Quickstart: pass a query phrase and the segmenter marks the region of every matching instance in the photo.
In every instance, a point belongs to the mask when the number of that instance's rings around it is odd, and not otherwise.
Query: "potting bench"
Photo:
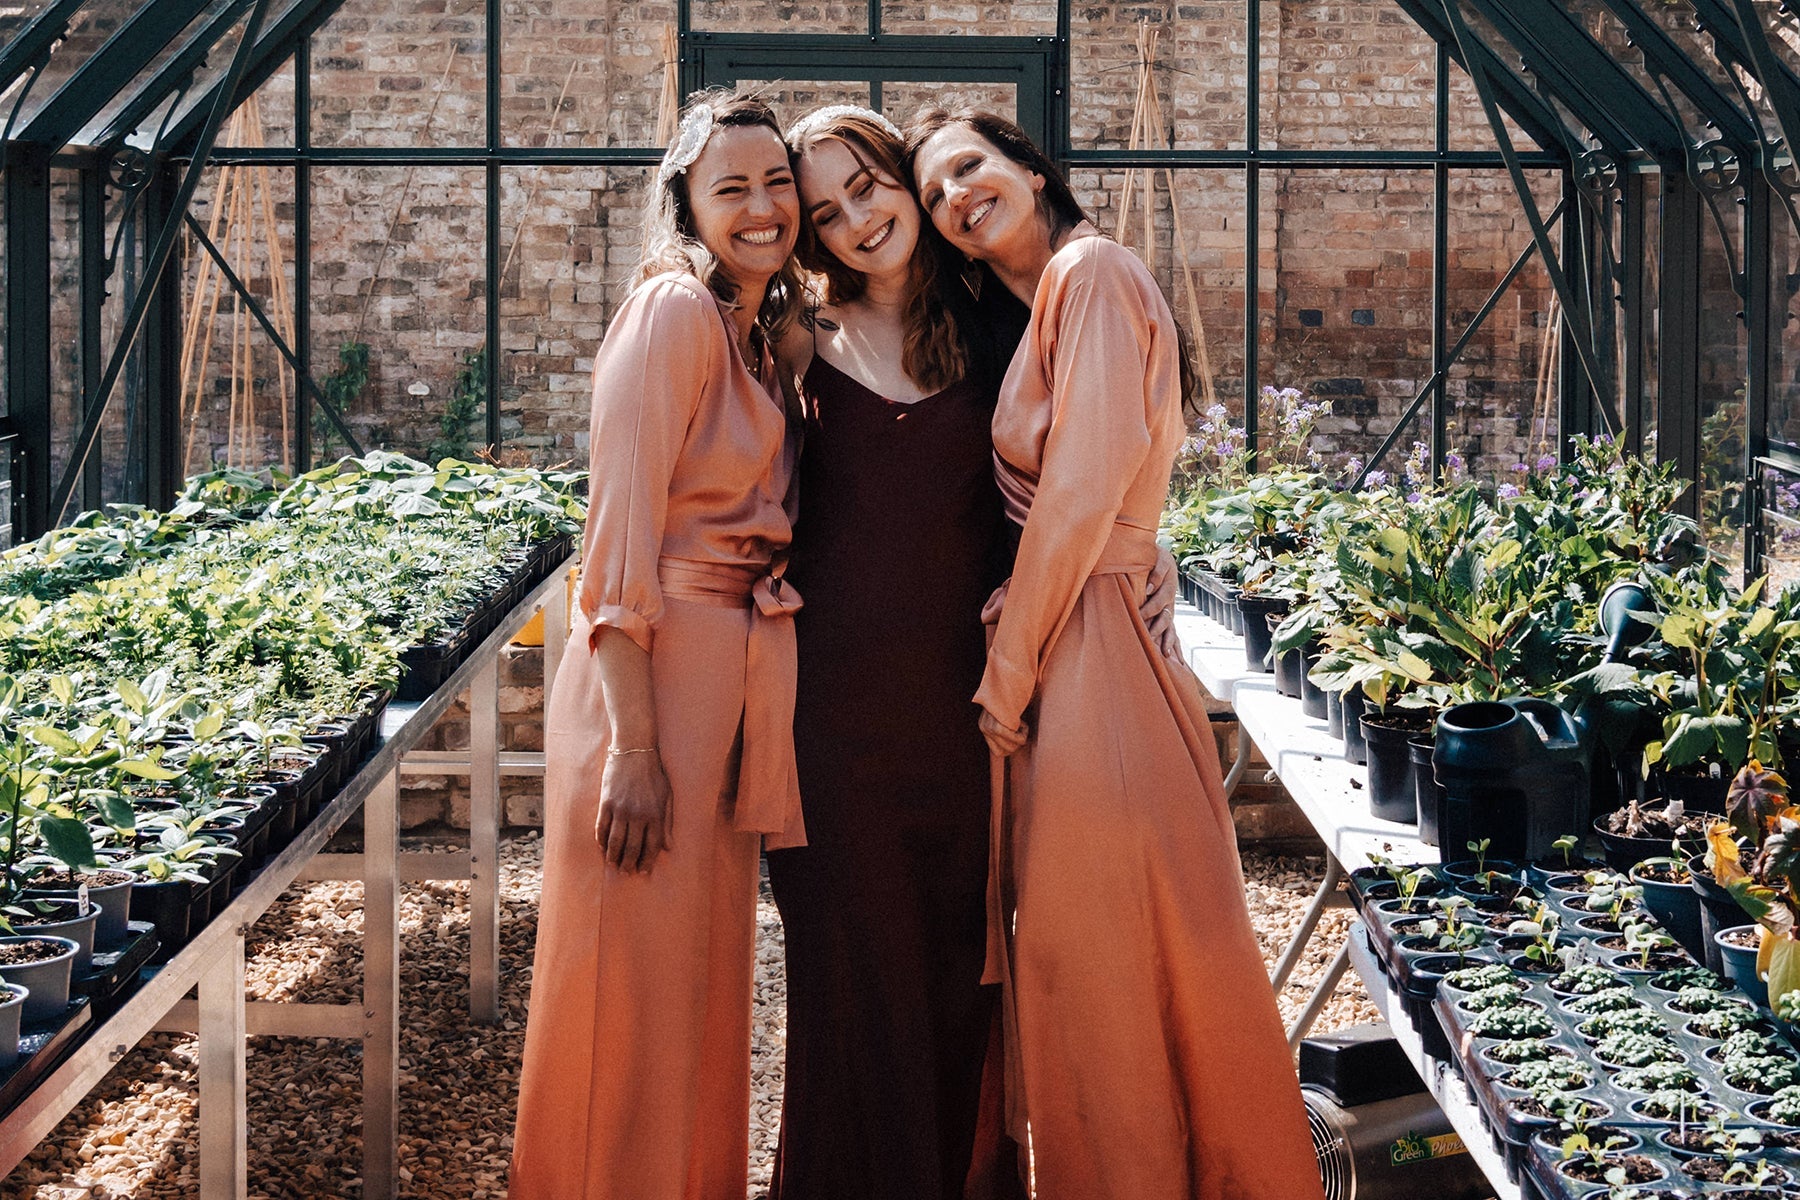
[[[1438,851],[1419,842],[1416,827],[1377,819],[1369,814],[1364,768],[1346,762],[1341,740],[1329,736],[1324,721],[1305,715],[1298,700],[1277,693],[1272,675],[1248,670],[1241,638],[1184,604],[1177,608],[1177,629],[1194,672],[1214,698],[1230,702],[1240,726],[1235,760],[1226,778],[1228,794],[1239,783],[1255,750],[1259,750],[1326,846],[1325,876],[1271,977],[1274,988],[1281,989],[1314,935],[1325,909],[1348,905],[1339,885],[1348,871],[1370,865],[1375,854],[1403,863],[1438,862]],[[1353,928],[1289,1032],[1290,1046],[1305,1037],[1347,970],[1353,967],[1415,1069],[1494,1188],[1498,1200],[1519,1200],[1519,1186],[1508,1179],[1505,1160],[1455,1066],[1429,1056],[1363,937],[1359,922]]]
[[[498,843],[501,773],[542,771],[522,756],[499,754],[499,657],[504,647],[540,608],[565,603],[567,561],[510,611],[444,683],[421,702],[389,705],[377,749],[325,808],[199,932],[0,1122],[0,1174],[15,1167],[146,1034],[156,1030],[198,1031],[199,1039],[199,1196],[204,1200],[236,1200],[247,1195],[246,1038],[260,1034],[361,1040],[363,1055],[363,1195],[366,1200],[390,1200],[397,1192],[399,1023],[399,892],[402,882],[460,878],[471,881],[470,1005],[476,1020],[494,1020],[498,1012]],[[360,1004],[248,1002],[245,997],[245,940],[251,928],[292,883],[327,878],[361,879],[364,885],[363,992]],[[434,754],[419,768],[438,775],[466,769],[471,781],[470,849],[466,853],[408,854],[399,853],[398,780],[418,746],[464,690],[470,693],[470,746],[466,754]],[[324,854],[327,842],[359,811],[363,814],[363,853]],[[544,687],[547,701],[567,630],[563,621],[546,620]]]

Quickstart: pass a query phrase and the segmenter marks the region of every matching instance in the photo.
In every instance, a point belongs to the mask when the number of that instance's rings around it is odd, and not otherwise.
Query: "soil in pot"
[[[1624,1168],[1627,1184],[1638,1184],[1656,1181],[1666,1177],[1666,1172],[1650,1157],[1639,1154],[1607,1154],[1600,1163],[1585,1157],[1568,1161],[1558,1165],[1559,1172],[1569,1178],[1588,1183],[1604,1183],[1608,1172],[1615,1168]]]
[[[1627,872],[1638,863],[1650,858],[1670,856],[1676,839],[1681,840],[1684,850],[1694,851],[1703,845],[1707,818],[1699,814],[1685,815],[1672,822],[1661,810],[1628,805],[1595,820],[1593,827],[1604,848],[1607,865],[1620,872]]]
[[[1554,1112],[1536,1097],[1520,1097],[1508,1101],[1508,1107],[1515,1113],[1528,1118],[1543,1120],[1561,1120],[1561,1114]],[[1565,1101],[1565,1112],[1577,1119],[1603,1119],[1610,1115],[1610,1108],[1596,1101],[1570,1099]]]
[[[78,900],[44,900],[24,900],[19,906],[23,911],[10,918],[14,932],[21,936],[50,936],[63,937],[75,942],[79,950],[71,968],[74,974],[84,974],[91,964],[95,944],[96,926],[102,915],[102,907],[90,900],[86,912],[82,911]]]
[[[1683,1163],[1681,1168],[1684,1173],[1697,1180],[1714,1183],[1727,1182],[1726,1177],[1732,1171],[1733,1161],[1717,1154],[1690,1159]],[[1775,1188],[1786,1182],[1789,1176],[1785,1170],[1772,1164],[1761,1164],[1768,1173],[1758,1187]],[[1747,1183],[1751,1180],[1741,1173],[1728,1181],[1734,1183]],[[1753,1174],[1757,1169],[1757,1163],[1745,1163]],[[1767,1191],[1752,1194],[1770,1195]]]
[[[1369,790],[1371,814],[1378,819],[1411,825],[1417,822],[1418,810],[1408,741],[1430,730],[1430,717],[1421,712],[1366,713],[1362,719],[1363,736],[1367,745]]]
[[[71,872],[63,866],[38,872],[23,895],[28,899],[40,898],[59,900],[75,899],[81,886],[87,886],[89,899],[103,910],[94,931],[94,946],[103,951],[114,949],[124,944],[129,935],[127,924],[130,918],[130,899],[134,877],[128,872],[108,868],[84,872]]]
[[[0,976],[5,982],[18,985],[28,990],[21,1017],[25,1025],[43,1022],[60,1016],[68,1007],[72,964],[77,952],[77,945],[70,938],[44,937],[0,937]]]

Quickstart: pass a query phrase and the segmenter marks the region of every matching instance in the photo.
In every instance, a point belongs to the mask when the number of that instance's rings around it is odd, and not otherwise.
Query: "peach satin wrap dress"
[[[1184,434],[1173,318],[1152,276],[1129,251],[1081,226],[1050,262],[1036,291],[1030,326],[1005,380],[993,422],[996,470],[1010,519],[1023,526],[1012,577],[988,607],[998,620],[977,702],[1009,727],[1028,722],[1031,736],[996,781],[988,972],[1004,984],[1010,1127],[1030,1149],[1039,1200],[1319,1200],[1323,1195],[1294,1069],[1250,919],[1221,772],[1195,678],[1162,656],[1139,615],[1172,463]]]
[[[769,571],[791,537],[787,498],[794,460],[783,408],[745,367],[720,306],[698,279],[671,273],[644,283],[621,306],[596,357],[591,433],[592,481],[580,593],[548,717],[543,889],[510,1189],[512,1200],[743,1200],[747,1183],[750,1029],[759,845],[803,842],[792,748],[795,597]],[[650,652],[660,754],[672,792],[672,844],[648,873],[624,874],[606,866],[594,832],[610,731],[591,643],[602,625],[620,630]]]

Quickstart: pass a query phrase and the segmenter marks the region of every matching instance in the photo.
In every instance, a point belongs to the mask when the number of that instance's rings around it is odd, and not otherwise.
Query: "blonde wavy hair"
[[[728,309],[737,306],[738,288],[718,270],[716,258],[696,236],[689,199],[687,170],[660,170],[652,181],[644,215],[642,249],[633,287],[668,271],[694,274]],[[683,110],[683,120],[702,105],[712,111],[712,130],[728,127],[765,127],[784,140],[781,124],[772,109],[758,97],[721,89],[712,89],[692,94]],[[771,281],[756,318],[764,344],[775,345],[798,318],[804,301],[802,270],[792,255]]]

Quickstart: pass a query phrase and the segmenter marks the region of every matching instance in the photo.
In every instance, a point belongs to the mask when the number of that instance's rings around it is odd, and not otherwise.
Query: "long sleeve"
[[[591,478],[579,605],[595,631],[612,625],[649,652],[663,605],[657,565],[667,524],[671,481],[706,381],[708,339],[722,336],[716,313],[706,300],[672,280],[658,278],[635,290],[620,308],[595,358],[590,450]]]
[[[1152,316],[1129,277],[1098,253],[1079,256],[1057,285],[1039,289],[1042,318],[1033,320],[1031,349],[1050,385],[1051,412],[1036,493],[1026,520],[984,678],[974,701],[1007,726],[1016,727],[1035,693],[1044,662],[1103,551],[1126,495],[1153,447],[1145,385],[1153,346]]]

